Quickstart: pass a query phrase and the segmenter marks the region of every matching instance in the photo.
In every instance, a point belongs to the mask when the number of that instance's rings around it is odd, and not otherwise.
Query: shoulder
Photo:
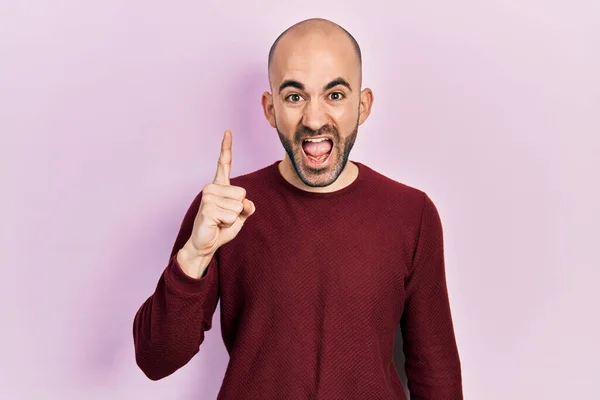
[[[424,208],[433,206],[433,203],[426,192],[419,188],[407,184],[382,173],[364,164],[359,163],[361,168],[366,173],[368,190],[380,201],[384,204],[390,206],[420,218]]]
[[[367,180],[367,191],[377,207],[377,211],[384,218],[388,219],[396,224],[396,231],[400,241],[405,240],[407,248],[415,249],[421,237],[439,241],[442,236],[442,229],[440,217],[437,209],[431,198],[424,190],[407,184],[377,171],[365,165],[360,165],[365,169]]]

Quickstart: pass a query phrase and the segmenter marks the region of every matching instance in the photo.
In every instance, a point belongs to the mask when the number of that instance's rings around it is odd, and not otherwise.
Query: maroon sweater
[[[133,331],[137,364],[151,380],[161,379],[185,365],[199,350],[220,299],[222,337],[230,358],[218,398],[224,400],[285,400],[324,399],[397,400],[406,398],[393,361],[394,332],[401,323],[409,389],[413,400],[462,400],[461,369],[448,299],[444,264],[442,227],[436,207],[425,193],[392,180],[357,162],[360,174],[350,186],[331,193],[311,193],[294,187],[281,176],[276,162],[257,171],[231,179],[231,185],[244,187],[257,208],[236,238],[221,247],[213,258],[204,277],[197,280],[184,274],[176,260],[176,254],[190,236],[202,193],[193,202],[184,218],[167,266],[152,294],[135,315]]]

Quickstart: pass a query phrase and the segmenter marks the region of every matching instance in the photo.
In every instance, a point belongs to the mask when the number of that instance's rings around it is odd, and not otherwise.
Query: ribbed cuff
[[[188,293],[197,293],[206,290],[207,285],[211,285],[214,281],[217,266],[216,257],[213,256],[208,266],[204,276],[200,278],[195,278],[191,277],[184,272],[177,260],[177,256],[175,253],[165,272],[165,278],[170,282],[178,289]]]

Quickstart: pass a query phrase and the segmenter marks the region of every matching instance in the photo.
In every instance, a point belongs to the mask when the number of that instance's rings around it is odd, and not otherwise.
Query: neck
[[[298,176],[289,157],[286,154],[282,161],[277,165],[280,173],[286,181],[298,188],[309,192],[324,193],[333,192],[345,188],[355,181],[358,176],[358,166],[349,160],[344,169],[335,182],[325,187],[312,187],[305,184]]]

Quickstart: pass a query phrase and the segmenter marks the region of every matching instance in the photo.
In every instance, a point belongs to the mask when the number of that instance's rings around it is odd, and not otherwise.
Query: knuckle
[[[198,214],[205,217],[209,214],[210,214],[210,208],[207,204],[203,204],[200,208]]]
[[[242,212],[244,208],[244,204],[241,202],[236,202],[236,210],[238,214]]]
[[[212,193],[214,189],[214,185],[213,183],[209,183],[205,185],[202,190],[204,194],[205,193]]]
[[[204,193],[202,199],[201,204],[205,204],[203,205],[209,204],[214,202],[214,197],[215,197],[212,193],[208,192],[206,193]]]
[[[223,222],[230,225],[231,224],[232,224],[236,217],[235,213],[234,213],[230,211],[227,211],[223,213]]]

